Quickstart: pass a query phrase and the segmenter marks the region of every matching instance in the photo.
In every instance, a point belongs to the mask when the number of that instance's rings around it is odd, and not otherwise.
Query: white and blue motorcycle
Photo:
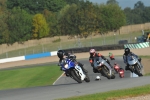
[[[61,64],[62,70],[65,71],[66,74],[70,76],[68,77],[70,77],[79,83],[82,83],[84,81],[86,82],[90,82],[90,79],[87,72],[84,72],[80,66],[79,66],[77,62],[74,62],[68,59],[68,61],[67,59],[65,64]]]

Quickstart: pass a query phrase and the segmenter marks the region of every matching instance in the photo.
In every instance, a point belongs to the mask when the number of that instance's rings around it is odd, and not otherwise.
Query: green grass
[[[150,57],[150,56],[140,56],[138,57],[145,58],[149,59]]]
[[[89,95],[79,96],[69,98],[57,99],[60,100],[117,100],[115,99],[122,97],[120,98],[127,97],[132,97],[141,95],[150,94],[150,83],[149,85],[145,85],[145,86],[138,87],[127,89],[118,90],[101,93],[98,93]]]
[[[62,71],[60,71],[58,66],[53,65],[49,66],[51,65],[47,66],[36,67],[26,68],[20,68],[9,70],[0,70],[0,90],[8,89],[19,88],[33,87],[38,86],[43,86],[52,85],[55,80],[62,74]]]

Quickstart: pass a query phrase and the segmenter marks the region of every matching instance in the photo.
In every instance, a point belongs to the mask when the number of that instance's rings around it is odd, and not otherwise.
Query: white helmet
[[[90,56],[94,56],[95,52],[96,52],[95,49],[90,49],[90,53],[89,51],[90,55]]]
[[[100,76],[96,76],[96,80],[101,80]]]
[[[90,53],[95,53],[95,49],[90,49]]]

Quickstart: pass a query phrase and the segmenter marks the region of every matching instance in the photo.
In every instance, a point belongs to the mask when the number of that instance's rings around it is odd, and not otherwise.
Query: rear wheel
[[[82,83],[81,79],[79,77],[75,72],[73,69],[69,71],[71,72],[70,73],[73,79],[79,83]]]

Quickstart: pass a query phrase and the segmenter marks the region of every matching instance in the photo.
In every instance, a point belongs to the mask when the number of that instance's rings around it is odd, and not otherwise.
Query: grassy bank
[[[22,88],[38,86],[45,86],[52,85],[55,80],[62,74],[62,71],[60,71],[58,66],[52,65],[50,66],[44,66],[36,67],[26,68],[22,68],[7,70],[0,70],[0,90],[16,88]]]
[[[101,93],[94,94],[82,96],[74,97],[70,98],[58,99],[59,100],[115,100],[121,98],[133,97],[137,96],[142,95],[150,94],[150,84],[148,85],[147,85],[139,87],[132,88],[128,89],[118,90],[112,91]]]

